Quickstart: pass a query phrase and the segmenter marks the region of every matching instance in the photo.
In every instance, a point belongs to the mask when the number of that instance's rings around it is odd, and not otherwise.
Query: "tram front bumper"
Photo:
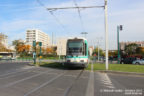
[[[89,63],[83,62],[65,62],[66,67],[67,66],[78,67],[87,67],[87,64]]]

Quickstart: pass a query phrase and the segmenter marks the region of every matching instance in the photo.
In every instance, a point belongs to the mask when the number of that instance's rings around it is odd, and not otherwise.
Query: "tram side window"
[[[86,55],[87,49],[87,45],[86,42],[84,48],[85,46],[85,51],[84,49],[85,53],[85,57]]]

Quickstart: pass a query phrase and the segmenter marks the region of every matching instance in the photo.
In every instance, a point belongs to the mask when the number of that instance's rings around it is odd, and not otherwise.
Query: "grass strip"
[[[143,65],[139,65],[125,64],[109,64],[109,70],[116,71],[127,72],[131,72],[144,73],[144,66]],[[94,64],[94,70],[107,70],[105,68],[105,64]],[[87,70],[91,70],[91,65],[90,63],[87,69]]]

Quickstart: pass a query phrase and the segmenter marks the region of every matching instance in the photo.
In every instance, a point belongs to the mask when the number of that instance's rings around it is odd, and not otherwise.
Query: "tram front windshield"
[[[84,51],[83,53],[84,49],[83,50],[84,46],[83,48],[84,43],[83,45],[83,40],[79,40],[77,41],[68,41],[68,43],[67,48],[68,46],[67,51],[67,55],[69,55],[76,56],[74,55],[78,56],[83,55]]]

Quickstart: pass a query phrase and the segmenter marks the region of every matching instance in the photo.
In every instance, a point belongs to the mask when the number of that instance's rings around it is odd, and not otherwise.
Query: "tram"
[[[73,38],[69,38],[67,41],[67,43],[66,48],[67,46],[66,51],[66,60],[65,65],[79,67],[87,67],[88,63],[88,56],[89,58],[88,53],[88,43],[86,39],[81,37],[77,37]]]

